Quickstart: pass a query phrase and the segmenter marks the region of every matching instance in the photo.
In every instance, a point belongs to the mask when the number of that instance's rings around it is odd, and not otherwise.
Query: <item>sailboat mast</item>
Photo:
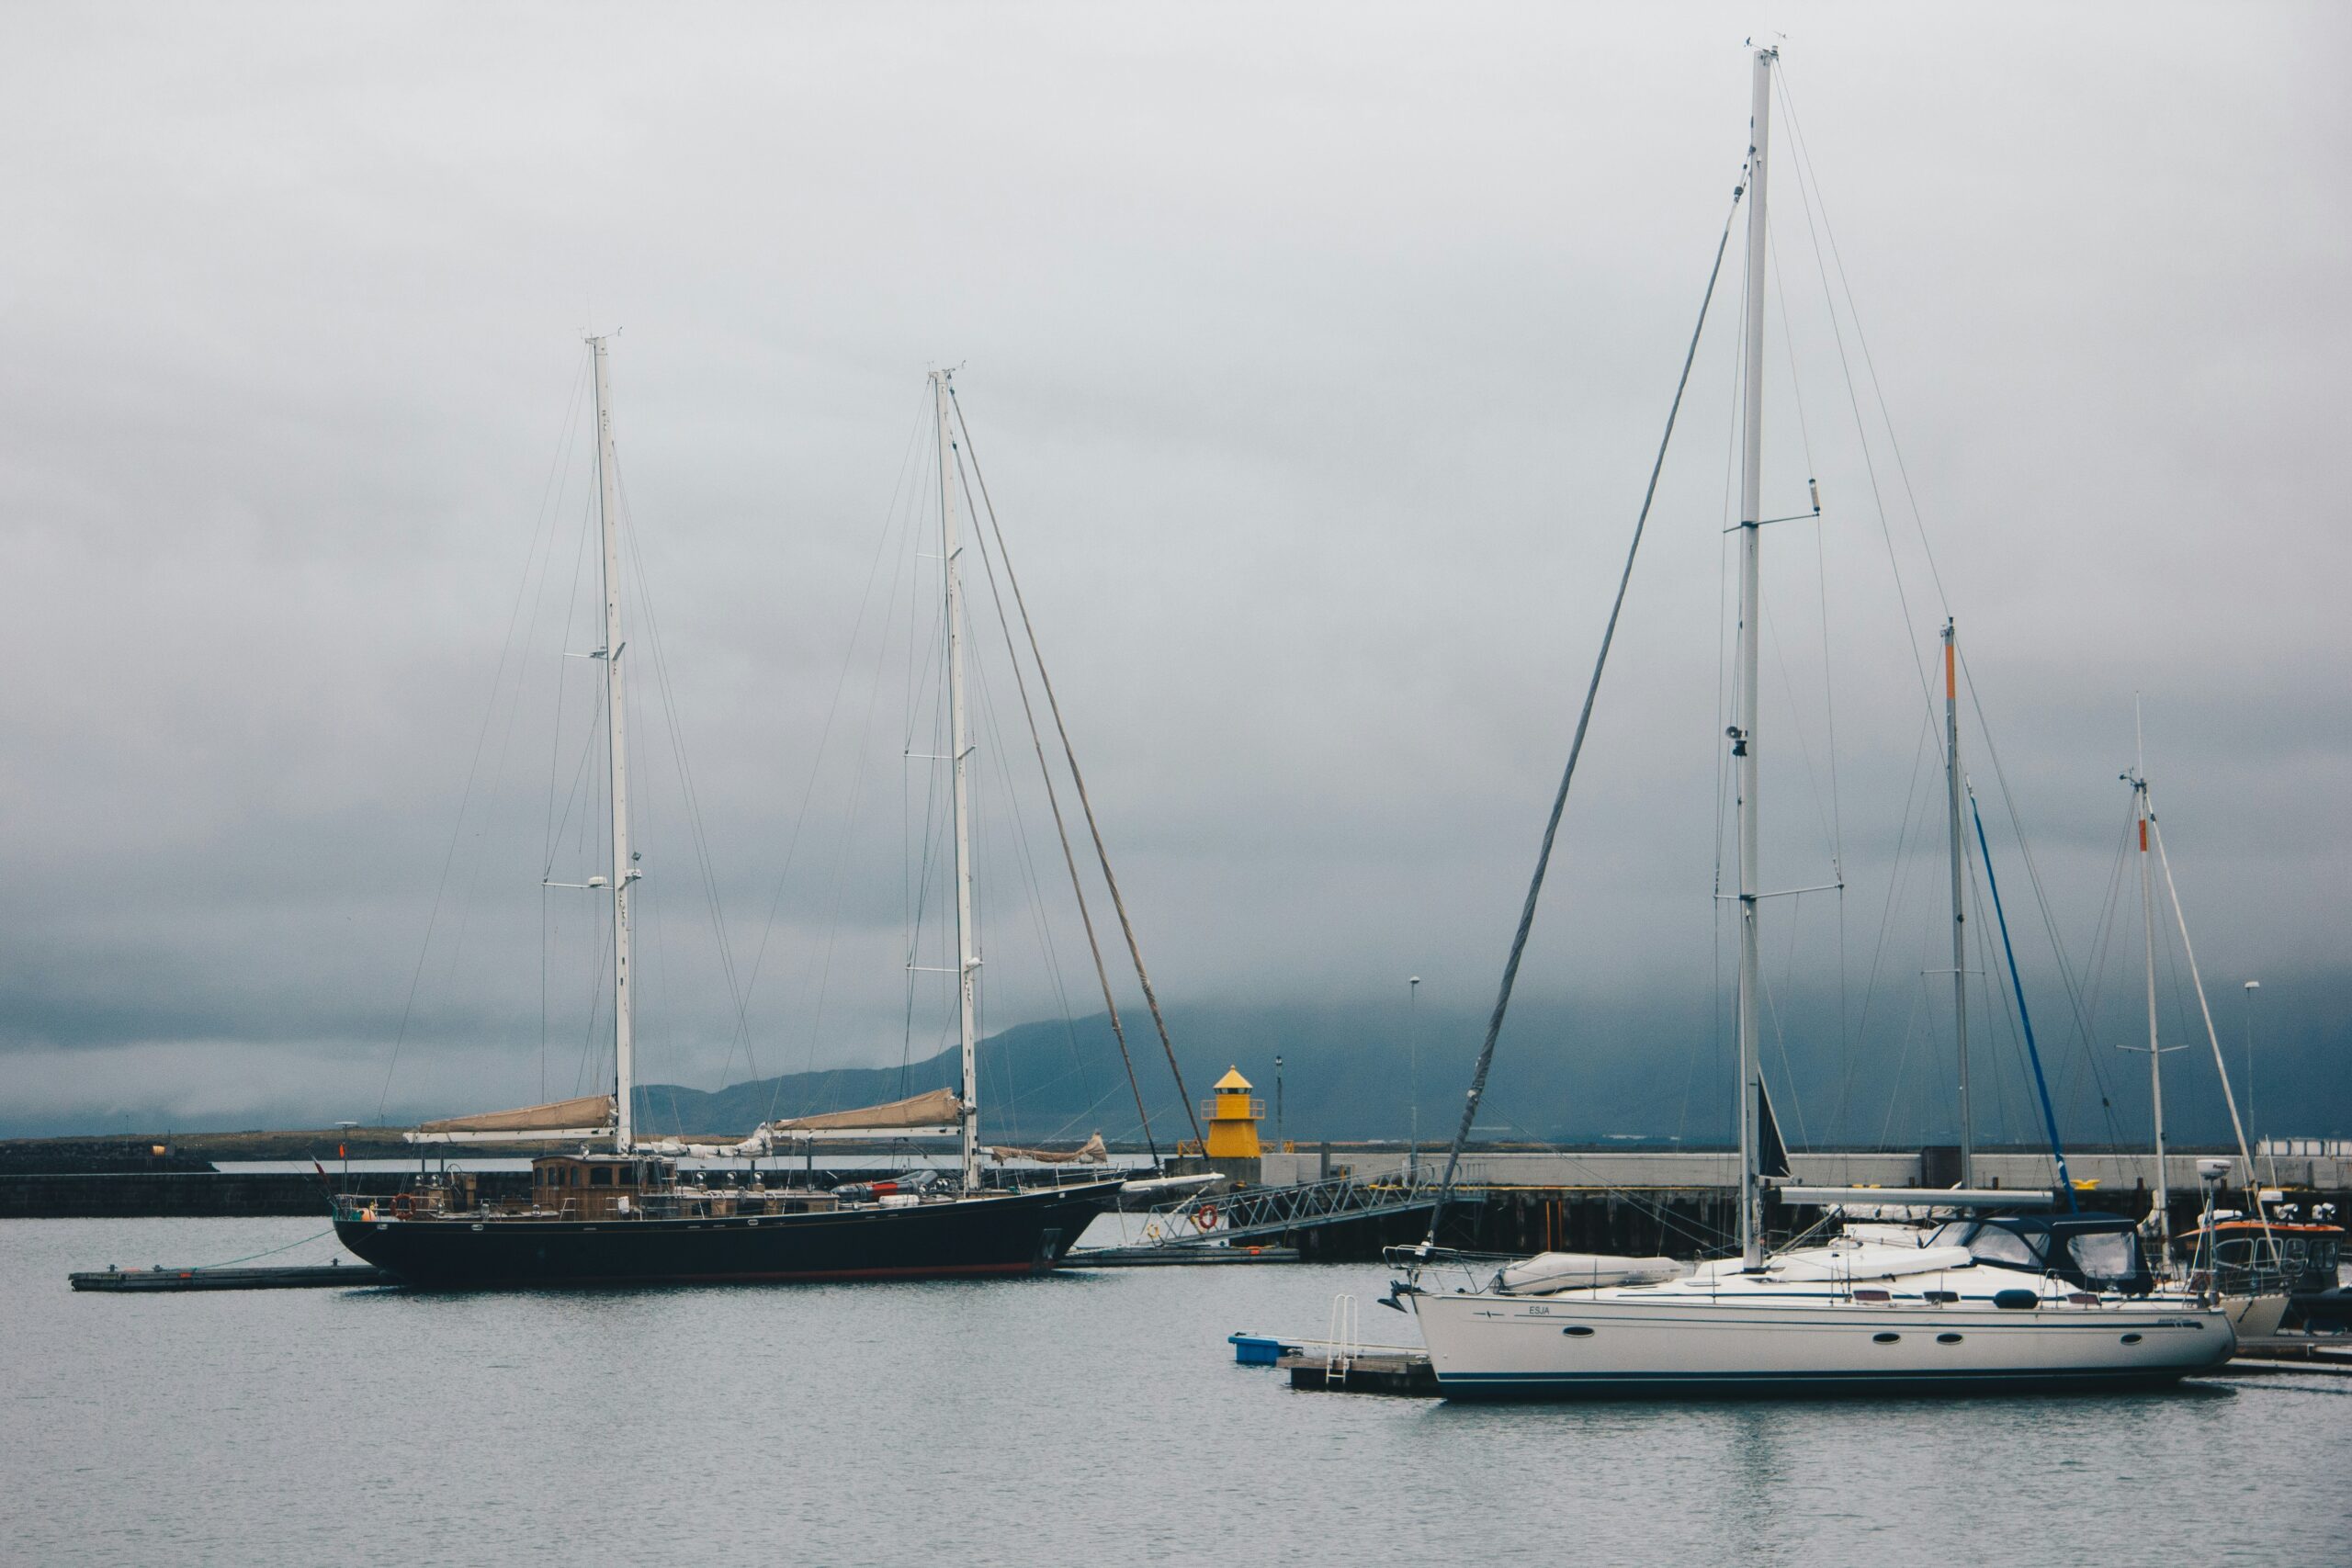
[[[590,337],[594,367],[605,625],[605,703],[608,735],[611,870],[613,1007],[616,1095],[614,1143],[616,1153],[628,1154],[632,1145],[633,1044],[629,886],[637,877],[628,840],[628,807],[618,556],[617,551],[617,476],[612,429],[606,338]]]
[[[1764,322],[1768,238],[1766,200],[1770,73],[1777,51],[1766,46],[1755,51],[1748,183],[1743,454],[1740,502],[1740,632],[1737,677],[1737,715],[1731,735],[1736,768],[1740,935],[1738,980],[1739,1123],[1741,1163],[1740,1235],[1744,1266],[1753,1270],[1762,1265],[1761,1122],[1763,1097],[1759,1043],[1760,1003],[1758,722],[1760,606],[1760,487]]]
[[[958,965],[958,1022],[961,1062],[961,1157],[964,1191],[978,1190],[976,1048],[976,976],[979,963],[975,951],[969,835],[967,766],[969,752],[965,693],[962,592],[956,493],[956,459],[951,424],[949,370],[930,373],[934,390],[940,486],[947,673],[950,713],[950,754]]]
[[[1949,616],[1942,633],[1946,682],[1947,756],[1953,999],[1958,1076],[1960,1141],[1960,1187],[1974,1186],[1973,1165],[1973,1122],[1970,1095],[1969,1052],[1966,1010],[1966,962],[1964,890],[1964,845],[1962,813],[1962,782],[1958,754],[1958,728],[1956,701],[1956,637],[1954,622]]]
[[[2154,948],[2155,909],[2150,847],[2150,814],[2144,766],[2144,740],[2135,701],[2135,768],[2130,778],[2133,790],[2143,896],[2145,1000],[2148,1036],[2146,1048],[2150,1061],[2153,1129],[2155,1161],[2153,1211],[2161,1245],[2168,1249],[2171,1241],[2161,1074],[2161,1050],[2159,1046]]]

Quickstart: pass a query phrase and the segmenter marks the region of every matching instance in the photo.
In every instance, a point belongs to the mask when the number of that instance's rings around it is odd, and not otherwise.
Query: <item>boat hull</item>
[[[1033,1275],[1057,1267],[1093,1217],[1114,1202],[1118,1182],[1101,1183],[898,1208],[860,1208],[793,1214],[690,1219],[612,1219],[592,1223],[525,1217],[339,1216],[334,1228],[345,1247],[413,1287],[438,1289],[521,1288],[725,1282],[780,1282]]]
[[[2290,1304],[2290,1296],[2285,1291],[2267,1293],[2222,1297],[2222,1306],[2230,1317],[2236,1335],[2243,1340],[2275,1337],[2280,1330]]]
[[[1725,1398],[2081,1392],[2161,1387],[2227,1361],[2236,1344],[2225,1314],[2177,1303],[2135,1306],[2030,1308],[1713,1302],[1694,1292],[1687,1301],[1555,1298],[1532,1302],[1486,1294],[1413,1297],[1442,1394],[1453,1399]]]

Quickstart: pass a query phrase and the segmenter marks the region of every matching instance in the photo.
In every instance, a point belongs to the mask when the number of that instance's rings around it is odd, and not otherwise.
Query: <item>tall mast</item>
[[[1965,854],[1962,814],[1962,782],[1958,755],[1958,729],[1956,702],[1956,642],[1954,623],[1949,616],[1942,634],[1946,679],[1947,757],[1954,1027],[1958,1070],[1960,1138],[1960,1187],[1973,1188],[1973,1122],[1971,1111],[1966,999],[1966,956],[1963,885]]]
[[[2155,1159],[2154,1207],[2160,1244],[2168,1249],[2170,1239],[2165,1151],[2154,943],[2155,913],[2150,847],[2150,817],[2147,784],[2144,773],[2144,742],[2135,700],[2135,767],[2129,779],[2132,786],[2139,839],[2141,879],[2143,891],[2146,1010],[2148,1036],[2146,1049],[2150,1061],[2153,1127]]]
[[[976,1049],[976,980],[979,961],[975,952],[969,836],[967,770],[969,752],[964,685],[963,615],[956,490],[956,459],[952,430],[948,370],[931,372],[934,393],[940,489],[950,734],[957,946],[958,1021],[961,1064],[961,1155],[964,1191],[978,1190]]]
[[[1758,919],[1758,776],[1757,738],[1760,607],[1760,485],[1764,322],[1768,235],[1766,209],[1770,71],[1778,51],[1767,45],[1755,51],[1748,184],[1743,452],[1739,523],[1741,544],[1737,712],[1731,737],[1736,767],[1740,934],[1738,983],[1739,1121],[1741,1164],[1740,1235],[1744,1267],[1754,1270],[1762,1265],[1761,1111],[1763,1092],[1759,1043],[1760,976]]]
[[[613,1007],[616,1095],[614,1145],[616,1153],[628,1154],[632,1145],[633,1039],[629,886],[638,876],[628,841],[628,810],[619,578],[617,546],[617,475],[612,430],[606,338],[590,337],[594,367],[605,624],[605,702],[608,734],[613,961]]]

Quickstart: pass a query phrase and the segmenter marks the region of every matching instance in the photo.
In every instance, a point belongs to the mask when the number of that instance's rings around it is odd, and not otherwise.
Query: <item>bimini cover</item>
[[[1547,1252],[1505,1267],[1497,1277],[1497,1288],[1506,1293],[1542,1293],[1575,1288],[1648,1283],[1673,1279],[1688,1271],[1688,1266],[1662,1257],[1643,1258],[1568,1252]]]
[[[939,1089],[922,1095],[869,1107],[778,1121],[769,1124],[768,1131],[775,1133],[855,1131],[885,1132],[912,1128],[954,1125],[963,1121],[964,1108],[959,1099],[951,1089]]]
[[[534,1136],[585,1130],[609,1130],[615,1123],[616,1103],[612,1095],[596,1095],[510,1110],[425,1122],[414,1130],[414,1135],[484,1134],[512,1134],[521,1141]]]

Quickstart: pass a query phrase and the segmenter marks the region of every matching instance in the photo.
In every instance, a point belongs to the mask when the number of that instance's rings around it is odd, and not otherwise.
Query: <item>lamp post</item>
[[[1278,1053],[1274,1060],[1276,1097],[1276,1142],[1278,1148],[1287,1149],[1283,1130],[1283,1059]]]
[[[1417,1175],[1419,1145],[1418,1129],[1418,1066],[1417,998],[1420,976],[1408,976],[1408,1023],[1409,1109],[1408,1169],[1408,1179]]]
[[[2242,990],[2245,999],[2245,1046],[2246,1060],[2246,1119],[2258,1148],[2260,1135],[2255,1111],[2254,1008],[2256,994],[2261,987],[2258,980],[2245,981]],[[2249,1171],[2249,1180],[2257,1179],[2257,1173]],[[2272,1185],[2276,1185],[2274,1155]]]

